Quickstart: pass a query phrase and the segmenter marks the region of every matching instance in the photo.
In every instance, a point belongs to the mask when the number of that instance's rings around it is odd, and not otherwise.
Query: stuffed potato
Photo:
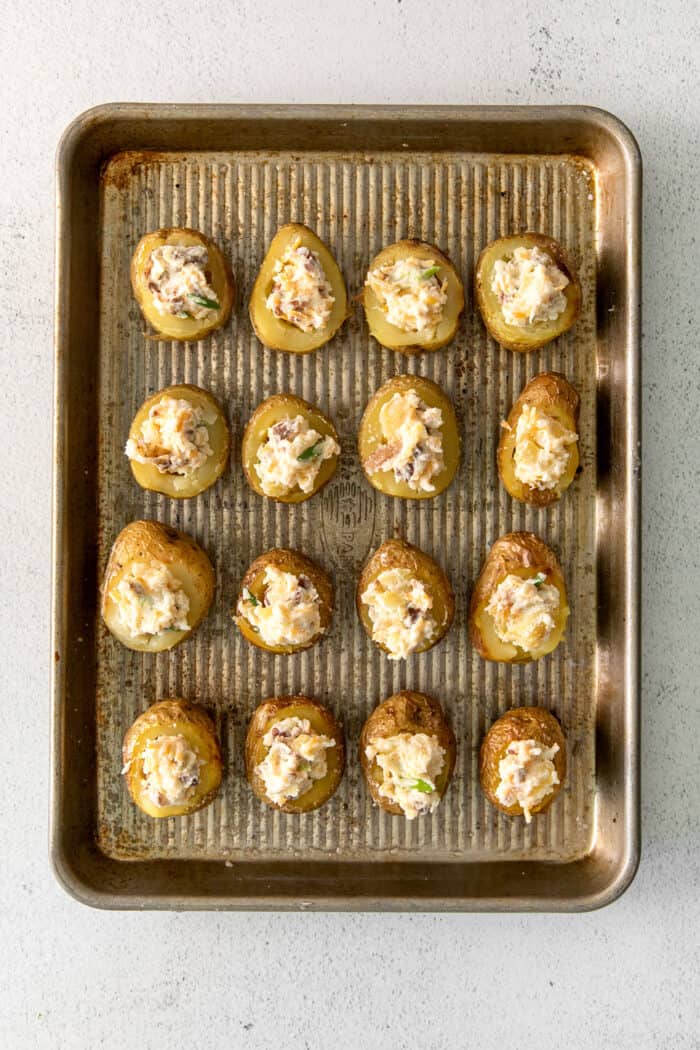
[[[411,653],[421,653],[433,647],[443,638],[451,626],[454,615],[454,595],[449,580],[439,565],[427,554],[403,540],[391,539],[381,545],[371,556],[362,570],[356,592],[356,606],[361,623],[369,637],[394,660],[407,658]]]
[[[157,333],[167,339],[182,341],[197,341],[224,325],[230,316],[234,300],[234,284],[230,265],[214,242],[198,230],[184,228],[164,228],[146,234],[138,243],[131,262],[131,281],[134,294],[145,319]]]
[[[134,650],[156,652],[172,648],[191,633],[208,612],[214,594],[215,576],[209,557],[193,539],[169,526],[153,521],[135,521],[126,526],[119,534],[112,548],[106,569],[102,589],[102,617],[110,632],[127,647]]]
[[[289,224],[282,227],[273,238],[252,290],[249,307],[250,319],[258,339],[268,348],[304,354],[321,347],[334,336],[348,315],[345,283],[335,259],[324,243],[306,225]]]
[[[534,377],[525,387],[512,408],[502,428],[497,454],[499,475],[506,489],[514,498],[536,506],[547,506],[557,501],[572,482],[577,473],[579,465],[578,436],[579,395],[561,373],[545,372]]]
[[[546,810],[560,791],[565,779],[567,763],[565,735],[557,719],[546,709],[535,707],[525,707],[509,710],[491,726],[482,743],[480,751],[480,780],[483,791],[491,803],[503,812],[512,816],[523,815],[529,824],[532,815]]]
[[[552,652],[563,638],[569,612],[566,587],[559,563],[553,551],[531,532],[513,532],[505,535],[496,541],[490,550],[472,594],[469,619],[471,641],[480,655],[489,660],[508,663],[525,662],[538,659]]]
[[[440,704],[434,699],[421,693],[402,691],[390,697],[373,711],[363,726],[360,742],[360,762],[372,797],[379,806],[390,813],[412,819],[420,814],[434,812],[446,791],[454,768],[456,753],[455,737]]]
[[[398,375],[386,382],[370,399],[360,423],[358,445],[361,464],[370,483],[382,493],[405,499],[427,499],[437,496],[447,488],[454,478],[460,462],[460,442],[456,416],[451,400],[439,386],[427,378],[410,375]]]
[[[331,421],[316,408],[300,398],[290,394],[278,394],[267,399],[256,408],[244,431],[241,450],[244,473],[251,487],[259,494],[286,503],[298,503],[310,498],[328,482],[336,471],[340,449],[337,432]]]
[[[222,758],[214,724],[204,708],[181,699],[167,699],[157,702],[137,718],[126,734],[123,746],[123,771],[131,798],[142,811],[156,819],[190,814],[208,805],[218,792],[222,776]]]
[[[194,497],[214,484],[224,471],[228,460],[230,440],[229,430],[221,406],[209,392],[189,384],[171,386],[157,392],[145,401],[135,416],[130,429],[126,450],[134,478],[142,488],[180,499]]]
[[[294,550],[278,548],[268,551],[254,561],[243,578],[234,616],[234,620],[244,637],[253,644],[270,652],[286,654],[304,650],[315,644],[329,629],[333,613],[334,597],[333,585],[327,574],[309,558]]]
[[[464,304],[464,291],[462,283],[450,259],[435,246],[421,241],[406,239],[384,248],[370,264],[361,298],[370,332],[382,346],[405,353],[433,351],[445,346],[455,338]]]
[[[332,713],[321,704],[303,695],[274,697],[265,701],[255,710],[249,725],[245,745],[246,774],[254,794],[268,805],[289,813],[305,813],[320,807],[334,794],[342,778],[345,764],[345,743],[342,729]]]
[[[581,306],[581,286],[574,267],[563,247],[553,239],[540,233],[525,233],[496,239],[484,248],[478,259],[475,277],[476,300],[484,323],[490,335],[505,348],[524,352],[539,348],[569,330],[578,318]]]

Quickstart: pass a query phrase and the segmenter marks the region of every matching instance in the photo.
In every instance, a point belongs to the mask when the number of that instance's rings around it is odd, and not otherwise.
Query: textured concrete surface
[[[5,447],[4,483],[0,492],[3,667],[0,687],[5,744],[0,873],[0,1046],[51,1048],[192,1045],[246,1048],[356,1046],[379,1048],[532,1046],[536,1039],[579,1048],[699,1047],[700,834],[697,822],[700,646],[698,639],[698,427],[697,281],[700,16],[695,4],[581,0],[580,4],[426,2],[224,4],[137,4],[132,1],[3,4],[0,40],[0,218],[2,307],[0,397]],[[66,122],[89,105],[114,100],[588,103],[615,111],[637,134],[645,160],[644,485],[644,853],[640,873],[626,896],[605,911],[581,917],[108,914],[90,912],[69,900],[54,882],[47,865],[48,622],[53,170],[54,147]]]

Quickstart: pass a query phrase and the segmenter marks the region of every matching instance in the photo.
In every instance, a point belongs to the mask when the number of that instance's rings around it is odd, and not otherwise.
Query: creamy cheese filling
[[[439,277],[442,267],[433,260],[421,260],[414,257],[398,259],[395,263],[377,268],[368,272],[365,284],[375,293],[388,322],[403,331],[420,333],[436,328],[442,319],[445,305],[447,301],[446,282]]]
[[[257,451],[257,459],[254,466],[264,492],[271,495],[286,494],[297,487],[304,493],[311,492],[323,462],[339,454],[341,448],[331,436],[324,437],[311,427],[304,415],[285,417],[269,428]]]
[[[400,733],[394,736],[371,740],[365,748],[365,754],[370,761],[375,761],[383,773],[383,780],[378,789],[380,795],[399,805],[408,819],[413,819],[422,813],[433,812],[441,801],[436,786],[436,782],[444,767],[445,751],[435,737],[422,733]]]
[[[395,393],[389,401],[382,406],[379,415],[379,420],[383,441],[364,463],[369,474],[379,471],[393,471],[396,482],[405,482],[412,490],[431,492],[436,490],[432,479],[444,469],[442,429],[443,419],[440,408],[426,406],[415,390],[411,389],[405,393]]]
[[[159,807],[177,806],[186,804],[195,794],[200,781],[200,769],[205,763],[182,735],[166,735],[148,741],[142,753],[142,765],[145,793],[153,804]]]
[[[166,630],[189,630],[187,616],[190,605],[188,597],[167,566],[132,563],[115,587],[115,598],[122,622],[131,636],[146,635],[156,635]]]
[[[324,735],[313,732],[309,720],[293,716],[276,722],[264,736],[263,743],[269,749],[265,758],[256,768],[265,785],[266,794],[272,802],[280,804],[303,795],[319,780],[326,776],[327,770],[326,750],[336,746],[336,741]]]
[[[284,255],[276,261],[272,275],[272,289],[266,301],[267,308],[277,317],[305,332],[313,332],[326,327],[335,301],[331,286],[327,278],[318,254],[298,242],[288,248]]]
[[[518,247],[514,252],[512,258],[507,260],[495,260],[491,286],[501,305],[504,320],[507,324],[521,327],[538,322],[555,321],[566,310],[567,300],[562,290],[569,284],[569,279],[558,267],[549,255],[537,247],[530,248]]]
[[[549,748],[539,741],[529,739],[513,741],[508,747],[504,758],[499,761],[499,773],[500,781],[495,793],[500,803],[507,807],[518,805],[522,808],[527,824],[531,822],[531,811],[550,795],[559,782],[559,778],[553,760],[560,746],[556,744]]]
[[[125,452],[130,460],[143,464],[155,466],[160,473],[184,476],[198,469],[213,452],[209,444],[209,433],[199,409],[186,400],[165,396],[152,406],[136,437],[127,441]]]
[[[507,575],[495,589],[486,607],[486,612],[492,616],[496,633],[502,642],[516,645],[529,652],[537,649],[546,643],[556,625],[555,617],[560,605],[560,592],[555,586],[546,584],[544,574],[540,573],[526,580],[514,574]]]
[[[152,295],[155,308],[161,314],[201,320],[210,318],[212,313],[221,308],[216,294],[207,279],[208,251],[204,245],[189,246],[163,245],[152,250],[146,268],[147,286]]]
[[[278,646],[305,644],[321,632],[320,607],[320,597],[311,580],[303,574],[296,575],[268,565],[263,576],[264,595],[261,602],[250,590],[244,590],[238,604],[238,613],[246,619],[267,645]]]
[[[578,435],[564,427],[560,421],[531,405],[524,405],[516,424],[514,454],[514,472],[517,479],[522,483],[538,490],[551,490],[557,487],[568,467],[571,453],[570,447],[578,441]]]
[[[417,649],[429,643],[435,635],[437,626],[430,612],[434,602],[423,584],[402,567],[382,571],[369,585],[361,596],[361,600],[367,607],[372,626],[372,639],[388,650],[389,659],[395,660],[404,659]]]

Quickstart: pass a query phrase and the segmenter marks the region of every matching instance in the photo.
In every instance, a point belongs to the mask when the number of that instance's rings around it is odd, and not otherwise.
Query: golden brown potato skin
[[[130,467],[135,480],[144,489],[158,492],[175,499],[191,498],[211,487],[222,474],[228,462],[230,442],[230,432],[221,406],[210,392],[188,383],[167,387],[155,393],[143,403],[133,420],[129,434],[130,439],[137,440],[152,407],[165,397],[186,401],[206,414],[205,424],[209,434],[209,443],[213,454],[196,470],[186,475],[161,473],[154,465],[141,463],[130,460]]]
[[[242,581],[238,600],[234,609],[234,621],[245,638],[257,647],[273,653],[287,654],[308,649],[327,633],[331,623],[334,605],[334,591],[332,582],[324,570],[309,558],[295,550],[283,548],[274,548],[261,555],[251,564]],[[238,614],[238,604],[245,591],[249,591],[262,603],[266,589],[263,584],[265,569],[269,566],[297,576],[303,574],[311,581],[318,593],[320,601],[319,610],[321,629],[315,636],[306,643],[288,646],[270,646],[263,641],[246,618]]]
[[[257,457],[258,450],[270,427],[286,417],[304,416],[311,427],[324,437],[331,437],[339,444],[338,434],[332,422],[315,407],[296,395],[284,393],[275,395],[265,400],[256,408],[247,425],[243,435],[241,451],[244,473],[249,484],[259,495],[285,503],[297,503],[307,500],[317,493],[333,476],[337,467],[338,456],[333,456],[322,463],[311,492],[305,494],[298,487],[287,493],[280,492],[270,496],[264,491],[254,467]]]
[[[214,594],[215,574],[207,554],[191,537],[157,521],[137,521],[129,524],[118,535],[112,548],[103,580],[101,610],[104,621],[111,633],[128,648],[140,651],[157,652],[172,648],[191,634],[208,612]],[[125,632],[120,620],[114,589],[127,569],[135,562],[146,564],[164,564],[177,580],[189,599],[190,605],[188,616],[189,629],[185,631],[164,631],[157,635],[141,635],[133,637]]]
[[[441,320],[436,329],[424,332],[407,332],[389,323],[374,291],[366,283],[360,296],[371,335],[383,346],[407,354],[412,354],[441,349],[454,339],[464,307],[464,290],[462,282],[451,260],[437,247],[426,242],[413,239],[404,239],[386,247],[370,262],[369,271],[388,265],[393,265],[398,259],[414,257],[439,264],[444,271],[439,277],[447,279],[447,299]]]
[[[539,348],[568,331],[578,318],[581,307],[581,286],[573,263],[565,250],[555,239],[539,233],[528,232],[517,235],[499,238],[486,246],[480,254],[475,271],[475,295],[482,319],[490,335],[503,347],[516,351],[525,352]],[[491,288],[494,263],[498,260],[507,260],[519,246],[530,249],[537,247],[550,256],[558,267],[570,280],[563,292],[568,303],[563,313],[555,321],[537,322],[523,327],[506,324],[499,301]]]
[[[448,395],[433,381],[423,377],[411,375],[398,375],[389,380],[378,389],[368,403],[361,421],[358,436],[358,446],[361,463],[368,481],[380,492],[404,499],[426,499],[435,498],[451,484],[459,466],[461,450],[458,426],[454,408]],[[427,406],[440,408],[443,416],[442,428],[444,469],[432,479],[436,490],[432,492],[415,491],[406,481],[397,481],[392,471],[377,470],[371,474],[367,469],[366,464],[369,458],[383,442],[380,420],[380,413],[384,405],[396,394],[404,394],[413,389]]]
[[[537,740],[549,748],[556,744],[560,747],[553,760],[559,779],[559,784],[554,786],[552,793],[531,810],[532,814],[541,812],[549,807],[560,791],[565,779],[567,766],[566,741],[561,725],[555,717],[544,708],[532,707],[510,709],[492,725],[483,740],[480,751],[480,782],[485,795],[491,803],[504,813],[513,816],[520,816],[524,813],[520,805],[505,806],[497,799],[496,792],[500,783],[499,764],[504,757],[508,747],[514,740]]]
[[[329,249],[317,235],[305,225],[292,223],[282,226],[272,240],[253,287],[249,305],[250,320],[258,338],[267,348],[303,354],[317,349],[331,340],[348,316],[347,295],[344,279],[336,261]],[[275,263],[298,238],[300,244],[317,253],[331,288],[335,301],[326,326],[315,332],[303,332],[295,326],[273,315],[265,304],[272,288],[272,276]]]
[[[214,723],[206,711],[200,706],[178,698],[158,701],[140,715],[126,733],[123,746],[123,760],[127,787],[134,803],[149,816],[161,818],[190,814],[208,805],[217,796],[222,776],[222,757]],[[200,769],[200,782],[192,798],[185,805],[158,807],[145,795],[141,755],[147,742],[165,735],[182,735],[205,763]]]
[[[334,716],[325,706],[304,695],[274,697],[260,704],[251,718],[245,742],[245,761],[247,778],[255,795],[267,805],[288,813],[306,813],[318,808],[329,800],[339,786],[345,768],[345,742],[342,728]],[[280,804],[274,802],[267,796],[264,781],[257,771],[257,767],[265,758],[269,750],[263,742],[264,737],[273,724],[289,717],[296,717],[309,720],[312,730],[335,740],[336,746],[326,751],[327,772],[325,777],[315,782],[309,790],[299,797]]]
[[[494,661],[509,663],[528,662],[542,657],[553,651],[562,639],[569,612],[565,582],[557,557],[545,543],[532,533],[524,532],[512,532],[504,535],[496,541],[489,552],[471,597],[469,623],[471,642],[483,658]],[[546,643],[536,651],[526,651],[512,644],[502,642],[496,635],[491,615],[486,612],[486,607],[496,587],[510,574],[528,578],[539,572],[545,572],[547,583],[557,587],[560,593],[560,603],[557,625]]]
[[[134,295],[145,319],[158,334],[166,339],[181,341],[197,341],[226,324],[230,316],[235,296],[235,287],[230,264],[214,242],[200,231],[194,229],[176,227],[159,229],[143,236],[135,249],[131,264],[131,281]],[[160,314],[153,305],[153,297],[148,287],[146,267],[153,250],[166,244],[189,247],[203,245],[208,251],[208,272],[211,286],[217,294],[220,308],[209,321]]]
[[[543,507],[557,502],[576,476],[579,464],[578,443],[569,447],[569,461],[567,469],[556,488],[549,490],[541,490],[525,484],[516,477],[514,467],[515,433],[519,418],[525,406],[533,406],[557,420],[568,429],[578,434],[580,396],[562,374],[555,372],[543,372],[529,381],[514,404],[502,429],[497,452],[498,471],[505,488],[514,498],[532,505]]]
[[[436,738],[445,751],[444,767],[436,782],[436,788],[441,799],[445,794],[453,772],[456,756],[456,743],[454,734],[438,701],[424,694],[410,691],[402,691],[393,695],[375,708],[364,724],[360,740],[360,760],[367,784],[373,799],[381,808],[394,815],[403,815],[403,811],[398,804],[379,794],[379,788],[383,780],[383,772],[375,760],[370,760],[366,754],[366,748],[373,740],[390,737],[403,733],[413,734],[422,733]]]
[[[368,636],[372,641],[372,623],[367,606],[361,597],[371,583],[384,571],[390,569],[405,569],[411,576],[423,583],[433,600],[432,614],[438,628],[435,637],[428,643],[413,651],[418,653],[427,651],[437,644],[448,632],[454,617],[454,595],[449,579],[434,559],[418,548],[401,539],[390,539],[384,543],[370,556],[361,573],[356,590],[356,606],[359,618]],[[387,651],[385,646],[375,641],[379,648]]]

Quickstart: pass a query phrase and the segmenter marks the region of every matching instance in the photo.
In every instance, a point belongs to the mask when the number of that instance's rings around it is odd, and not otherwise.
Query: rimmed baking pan
[[[614,116],[589,108],[184,106],[109,105],[82,115],[67,129],[58,152],[54,528],[54,669],[51,852],[57,877],[76,898],[99,907],[504,910],[581,910],[600,906],[619,896],[634,876],[639,850],[638,654],[640,157],[633,137]],[[368,262],[381,246],[406,235],[437,243],[451,256],[468,289],[465,316],[455,343],[440,352],[405,359],[372,341],[359,311],[328,346],[303,358],[261,348],[247,318],[246,299],[270,238],[287,221],[307,222],[332,246],[352,293],[360,290]],[[147,516],[182,527],[205,545],[217,569],[217,594],[208,620],[191,639],[168,654],[141,654],[124,649],[105,631],[98,614],[98,587],[110,545],[124,523]],[[573,609],[566,644],[539,663],[512,667],[485,663],[470,647],[466,627],[469,593],[489,545],[503,532],[522,528],[538,533],[559,552]],[[364,405],[381,382],[403,370],[431,377],[449,392],[456,407],[464,450],[459,475],[444,496],[407,505],[369,488],[358,465],[355,438]],[[470,291],[477,253],[493,237],[524,229],[537,229],[564,242],[579,267],[585,304],[573,331],[538,352],[520,355],[496,346],[483,329]],[[243,773],[242,746],[248,717],[260,698],[303,690],[328,704],[343,721],[350,748],[344,785],[327,807],[303,817],[268,811],[252,796]],[[220,799],[192,817],[153,822],[132,806],[120,777],[120,741],[133,718],[155,700],[172,694],[197,699],[214,713],[223,744],[226,774]],[[458,738],[457,768],[450,791],[434,816],[407,823],[373,807],[360,775],[356,747],[362,722],[374,705],[402,687],[441,697]],[[217,241],[231,260],[240,293],[231,323],[203,343],[188,345],[147,339],[129,285],[129,257],[143,232],[170,224],[197,227]],[[172,502],[134,485],[123,450],[131,417],[144,398],[166,384],[185,381],[209,388],[225,406],[233,434],[232,467],[217,486],[192,501]],[[401,535],[437,557],[456,591],[456,621],[447,639],[429,653],[394,664],[368,642],[353,611],[353,585],[367,553],[391,535]],[[494,458],[500,423],[529,377],[550,367],[565,373],[581,394],[582,475],[560,504],[545,510],[514,503],[499,484]],[[261,500],[244,483],[239,456],[242,427],[260,399],[284,389],[316,402],[335,419],[343,447],[342,466],[322,495],[292,509]],[[229,618],[239,579],[256,554],[276,545],[299,547],[317,559],[335,579],[338,606],[332,631],[322,645],[292,657],[272,656],[246,645]],[[535,703],[555,711],[567,731],[570,752],[568,783],[553,807],[529,826],[500,815],[484,800],[477,782],[478,747],[486,727],[509,706]]]

